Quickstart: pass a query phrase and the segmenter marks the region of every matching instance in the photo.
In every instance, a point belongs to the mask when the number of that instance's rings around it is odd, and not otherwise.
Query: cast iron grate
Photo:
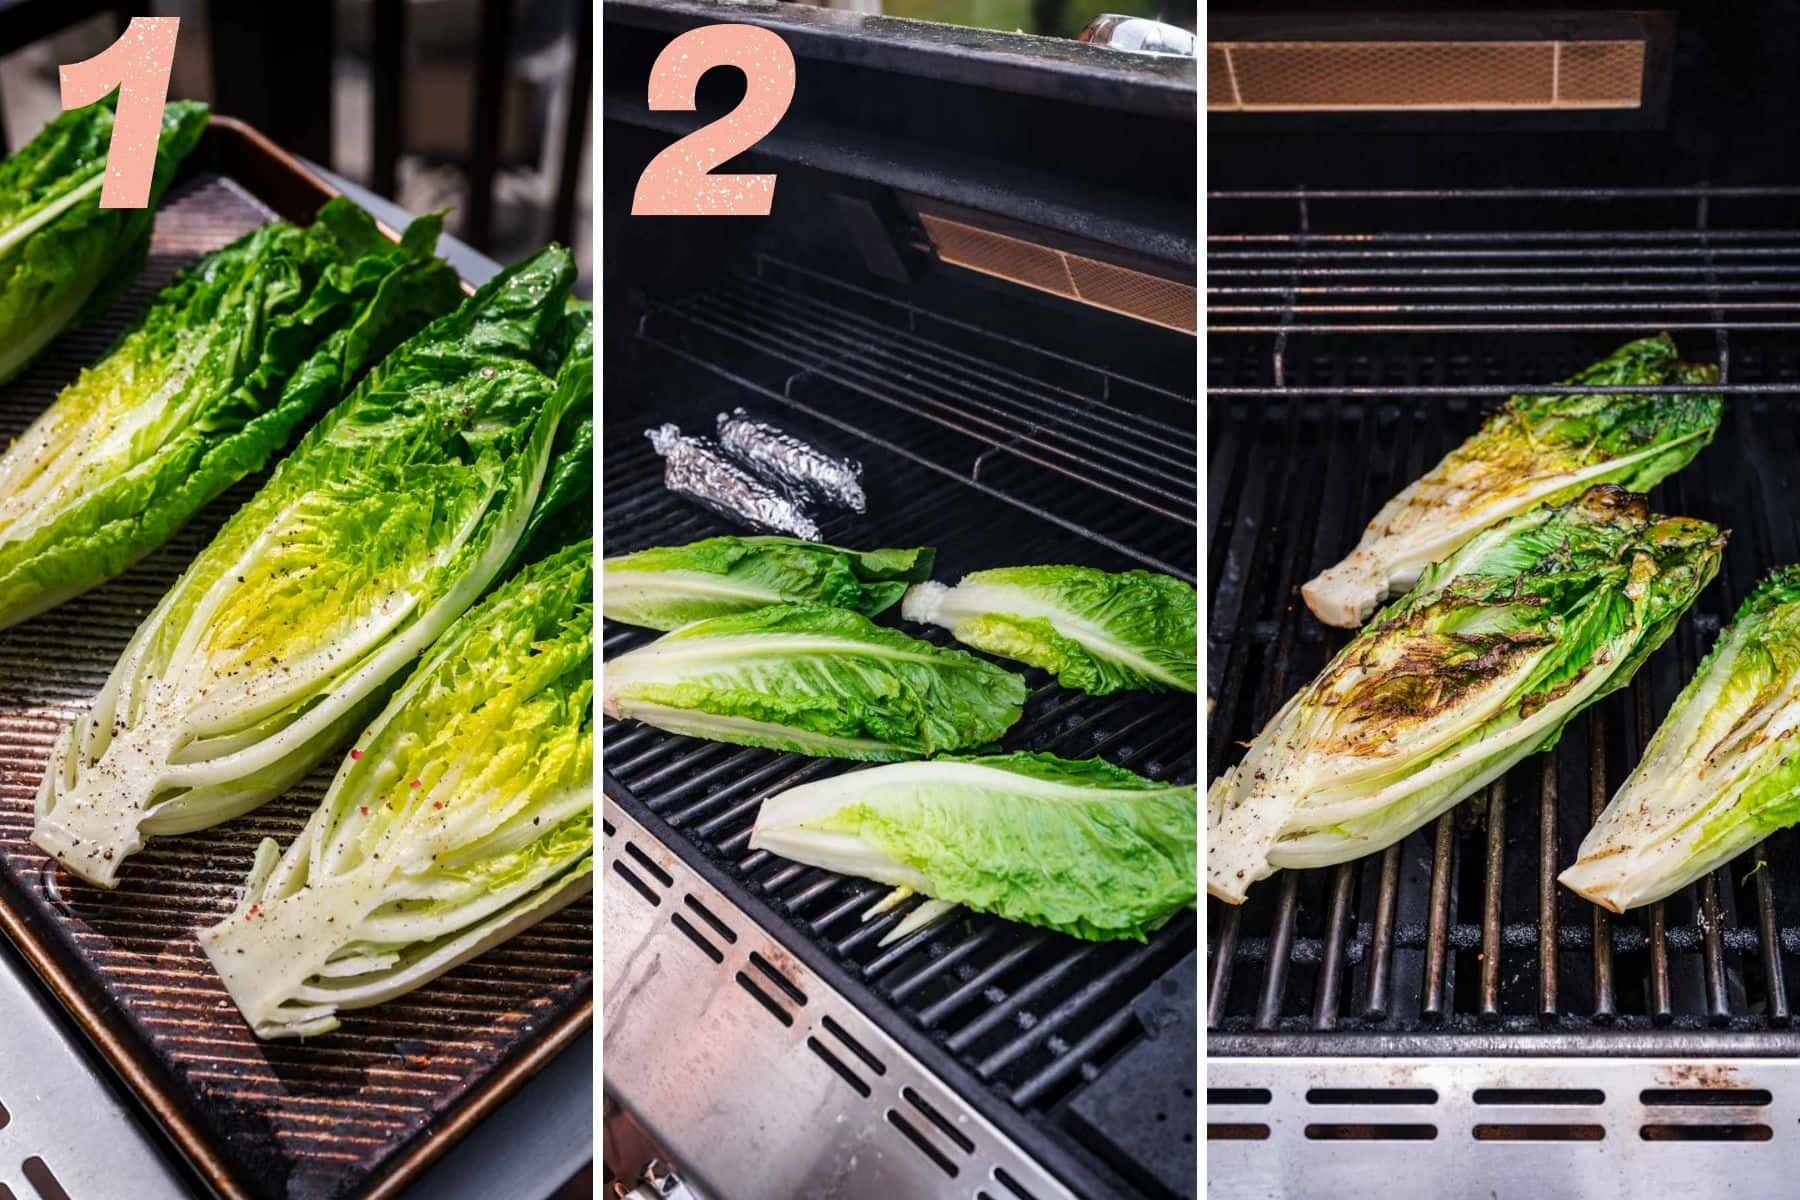
[[[1570,724],[1555,752],[1530,758],[1489,789],[1385,852],[1337,868],[1276,874],[1235,910],[1209,899],[1209,1043],[1213,1053],[1454,1052],[1572,1053],[1793,1052],[1791,955],[1800,951],[1800,891],[1779,868],[1796,850],[1788,830],[1665,902],[1614,918],[1556,885],[1554,879],[1738,601],[1765,571],[1800,557],[1792,490],[1800,446],[1791,398],[1800,391],[1791,315],[1800,299],[1800,236],[1783,220],[1793,189],[1690,189],[1628,191],[1240,193],[1212,197],[1208,443],[1209,779],[1223,771],[1276,708],[1348,638],[1306,614],[1297,586],[1347,551],[1378,506],[1464,437],[1507,395],[1558,380],[1628,339],[1671,329],[1688,359],[1721,363],[1728,407],[1715,444],[1651,496],[1657,510],[1710,518],[1735,532],[1719,577],[1633,684]]]
[[[824,541],[855,545],[936,545],[939,580],[1000,563],[1080,561],[1112,569],[1153,567],[1194,579],[1195,515],[1193,397],[1169,393],[768,260],[758,272],[647,311],[640,328],[663,394],[610,408],[604,456],[606,553],[742,530],[668,493],[642,428],[672,418],[689,430],[710,429],[713,413],[739,404],[864,460],[871,513],[823,522]],[[777,936],[812,940],[845,972],[848,994],[904,1043],[926,1042],[952,1064],[947,1082],[1015,1137],[1050,1138],[1082,1155],[1116,1152],[1064,1115],[1086,1084],[1144,1035],[1133,1002],[1196,947],[1196,916],[1185,912],[1144,943],[1089,944],[966,913],[884,948],[877,942],[913,908],[912,902],[867,923],[859,915],[888,889],[745,849],[760,800],[792,785],[852,768],[848,764],[680,738],[631,722],[606,722],[603,755],[610,778],[728,872],[746,909],[765,903],[777,916]],[[1193,698],[1134,694],[1097,698],[1060,690],[1041,672],[1030,672],[1031,701],[1004,745],[1105,758],[1155,778],[1192,781],[1198,773]],[[656,635],[608,622],[603,633],[607,659]],[[1106,455],[1078,453],[1084,444],[1129,446],[1151,469],[1130,474]],[[1119,1177],[1100,1166],[1102,1186],[1117,1190]]]

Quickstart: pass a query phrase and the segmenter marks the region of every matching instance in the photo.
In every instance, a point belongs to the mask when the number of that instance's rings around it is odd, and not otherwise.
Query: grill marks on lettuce
[[[0,458],[0,628],[15,623],[109,579],[168,538],[193,514],[232,484],[265,466],[302,424],[343,397],[368,364],[461,299],[455,273],[432,255],[441,220],[435,216],[414,222],[399,246],[387,240],[365,213],[340,197],[328,202],[305,230],[282,222],[263,227],[184,270],[98,364],[84,371]]]
[[[788,604],[695,622],[605,663],[604,708],[611,716],[637,719],[670,731],[714,740],[821,756],[883,761],[922,757],[984,745],[999,738],[1020,716],[1027,690],[1021,677],[958,649],[943,648],[876,625],[856,612],[810,604]]]
[[[928,578],[935,557],[931,549],[886,549],[858,551],[779,536],[739,537],[713,537],[680,546],[656,547],[604,560],[604,614],[610,620],[666,631],[699,620],[786,602],[816,603],[873,616],[897,604],[909,584]]]
[[[245,1019],[260,1037],[314,1036],[337,1028],[340,1013],[407,993],[555,911],[591,888],[593,742],[593,544],[583,539],[531,565],[456,620],[356,742],[319,807],[287,852],[265,839],[235,911],[199,939]]]
[[[208,122],[206,105],[174,100],[165,106],[148,203],[144,209],[100,209],[99,198],[113,126],[116,96],[60,115],[0,165],[0,384],[17,375],[62,329],[99,313],[138,271],[146,254],[156,207],[184,158],[193,150]]]
[[[1560,881],[1588,900],[1619,912],[1669,896],[1778,830],[1800,821],[1800,621],[1800,566],[1779,569],[1752,591],[1671,708],[1638,764],[1601,814]]]
[[[287,786],[369,717],[390,682],[495,580],[516,550],[544,485],[561,426],[588,413],[592,394],[591,357],[574,352],[564,311],[574,267],[567,252],[553,247],[503,274],[389,355],[280,462],[267,484],[231,518],[136,632],[92,709],[60,742],[39,794],[35,842],[90,881],[107,885],[146,836],[203,828],[253,808]]]
[[[1249,885],[1281,868],[1331,865],[1381,849],[1426,823],[1534,751],[1552,746],[1566,722],[1596,700],[1626,684],[1717,570],[1725,536],[1709,523],[1650,514],[1644,498],[1607,484],[1562,507],[1545,506],[1487,529],[1423,575],[1414,589],[1379,615],[1268,723],[1240,762],[1209,788],[1208,890],[1228,902],[1240,903]]]
[[[1722,412],[1722,397],[1704,388],[1717,381],[1717,367],[1682,363],[1671,338],[1663,335],[1630,343],[1564,382],[1576,386],[1694,386],[1695,391],[1669,394],[1547,394],[1514,396],[1473,435],[1387,503],[1366,528],[1354,552],[1304,585],[1303,599],[1322,622],[1354,629],[1390,594],[1410,588],[1426,565],[1446,557],[1481,529],[1540,504],[1564,504],[1589,487],[1608,482],[1641,493],[1684,466],[1712,439]]]

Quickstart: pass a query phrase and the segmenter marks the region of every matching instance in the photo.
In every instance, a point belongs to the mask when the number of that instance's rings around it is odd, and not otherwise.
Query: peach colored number
[[[747,150],[772,131],[788,109],[795,91],[795,61],[789,46],[774,32],[746,24],[719,24],[679,34],[659,55],[651,72],[648,91],[649,109],[661,111],[694,111],[696,86],[706,71],[719,66],[738,67],[748,80],[744,98],[731,113],[689,134],[660,152],[643,171],[634,193],[632,215],[665,216],[766,216],[771,212],[775,174],[710,174],[714,167]]]
[[[132,18],[124,34],[99,54],[79,63],[60,67],[61,103],[65,110],[96,103],[117,88],[120,92],[100,200],[100,208],[144,208],[148,201],[180,18]]]

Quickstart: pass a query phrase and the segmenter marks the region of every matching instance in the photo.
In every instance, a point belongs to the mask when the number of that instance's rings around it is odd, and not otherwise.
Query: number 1
[[[61,103],[65,110],[96,103],[117,88],[119,95],[99,207],[104,208],[145,208],[148,202],[180,18],[133,18],[125,32],[101,53],[82,62],[60,67]]]

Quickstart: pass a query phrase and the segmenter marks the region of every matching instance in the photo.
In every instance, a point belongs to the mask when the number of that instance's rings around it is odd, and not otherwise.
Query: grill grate
[[[1555,878],[1737,603],[1765,570],[1800,558],[1792,494],[1800,361],[1771,334],[1800,327],[1785,316],[1800,300],[1800,239],[1781,210],[1793,188],[1651,189],[1218,194],[1212,198],[1209,330],[1209,490],[1209,778],[1223,771],[1264,721],[1348,639],[1306,615],[1297,586],[1345,553],[1378,506],[1469,433],[1501,398],[1568,375],[1629,338],[1674,329],[1686,358],[1720,363],[1728,405],[1716,443],[1651,497],[1656,510],[1705,517],[1735,531],[1719,577],[1633,684],[1571,723],[1554,753],[1530,758],[1485,791],[1383,853],[1335,868],[1276,874],[1236,910],[1209,899],[1209,1041],[1214,1053],[1775,1053],[1800,1049],[1789,1023],[1795,994],[1786,956],[1800,949],[1800,887],[1757,863],[1791,862],[1795,836],[1787,830],[1668,901],[1613,918],[1557,886]]]
[[[739,531],[664,490],[660,463],[640,433],[651,417],[710,427],[712,413],[739,403],[864,460],[871,515],[822,521],[824,541],[855,545],[935,545],[940,579],[1000,563],[1080,560],[1111,569],[1144,566],[1194,578],[1193,400],[766,259],[758,271],[647,311],[639,330],[667,396],[652,399],[641,420],[613,409],[605,445],[607,553]],[[864,923],[859,915],[888,889],[745,849],[758,804],[768,795],[853,765],[677,737],[635,723],[607,722],[603,752],[609,777],[729,873],[746,908],[767,904],[779,937],[811,940],[844,970],[847,994],[896,1038],[923,1038],[964,1097],[1027,1146],[1075,1144],[1063,1116],[1067,1103],[1144,1030],[1131,1001],[1196,946],[1195,914],[1183,913],[1143,945],[1086,943],[966,914],[885,948],[876,944],[918,901]],[[1060,690],[1041,672],[1031,672],[1031,700],[1004,745],[1108,759],[1155,778],[1189,780],[1197,774],[1193,701],[1185,696],[1088,697]],[[609,624],[603,634],[608,659],[656,635]],[[1128,447],[1142,466],[1125,471]]]
[[[324,1199],[389,1187],[432,1137],[454,1137],[448,1122],[479,1096],[496,1070],[542,1050],[541,1036],[555,1028],[569,1032],[591,993],[592,904],[586,899],[420,990],[372,1010],[348,1014],[340,1032],[306,1041],[259,1042],[242,1023],[192,934],[227,915],[263,837],[289,843],[312,813],[335,767],[325,763],[300,786],[249,816],[200,833],[156,841],[123,869],[118,889],[106,892],[71,880],[29,842],[33,797],[57,734],[89,703],[137,625],[229,513],[251,495],[258,481],[250,479],[204,511],[177,537],[112,583],[0,635],[0,919],[16,913],[31,946],[43,948],[99,1015],[89,1029],[165,1125],[181,1123],[198,1141],[209,1183],[231,1194]],[[101,321],[63,338],[0,398],[0,437],[16,436],[78,370],[102,356],[122,327],[181,267],[274,216],[267,207],[230,179],[207,175],[179,186],[159,212],[149,262],[123,300]]]

